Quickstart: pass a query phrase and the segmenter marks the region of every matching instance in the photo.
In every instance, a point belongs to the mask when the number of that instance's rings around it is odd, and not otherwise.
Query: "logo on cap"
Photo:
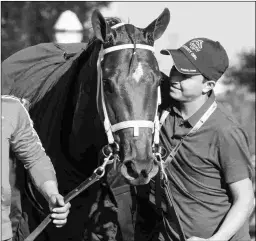
[[[203,40],[192,40],[190,43],[190,49],[195,50],[193,51],[197,52],[201,51],[203,43]]]

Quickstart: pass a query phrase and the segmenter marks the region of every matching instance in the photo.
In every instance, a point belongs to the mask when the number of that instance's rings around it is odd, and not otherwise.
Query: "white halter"
[[[134,44],[125,44],[121,45],[115,46],[104,49],[101,47],[97,63],[98,80],[97,87],[97,102],[98,112],[101,113],[99,106],[101,100],[104,121],[103,122],[105,130],[108,140],[109,144],[115,143],[114,142],[113,132],[127,128],[134,128],[134,136],[139,136],[139,127],[147,127],[152,129],[152,133],[154,133],[154,144],[159,144],[159,120],[157,112],[158,105],[156,109],[154,122],[146,120],[132,120],[120,122],[113,125],[111,125],[106,108],[104,97],[103,88],[102,71],[101,66],[101,62],[104,58],[104,55],[111,52],[130,48],[134,49]],[[140,44],[136,44],[136,48],[144,49],[152,51],[154,54],[154,47],[147,45]],[[160,88],[158,88],[158,104],[161,103]],[[126,23],[119,23],[111,28],[117,28],[124,25]]]

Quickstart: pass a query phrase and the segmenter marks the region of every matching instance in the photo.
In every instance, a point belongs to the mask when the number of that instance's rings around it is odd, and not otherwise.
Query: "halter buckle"
[[[158,155],[162,158],[160,159],[165,159],[167,155],[167,151],[166,148],[158,144],[154,144],[152,148],[153,148],[153,153],[154,151],[155,155]]]
[[[164,181],[167,181],[168,179],[167,175],[165,171],[165,167],[164,162],[160,153],[158,151],[156,154],[155,152],[156,161],[160,169],[159,172],[160,170],[160,179]]]
[[[117,154],[120,150],[119,146],[117,142],[115,142],[104,146],[102,149],[102,154],[105,156],[103,157],[107,157],[111,154]]]

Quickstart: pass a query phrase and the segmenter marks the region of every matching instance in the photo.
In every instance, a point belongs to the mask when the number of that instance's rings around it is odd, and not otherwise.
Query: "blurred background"
[[[169,8],[171,15],[171,20],[165,33],[155,44],[157,58],[161,70],[168,75],[172,64],[172,59],[160,54],[161,48],[177,48],[194,37],[206,37],[220,42],[227,51],[230,59],[230,66],[228,70],[218,83],[215,89],[218,100],[231,110],[246,130],[250,141],[251,161],[255,169],[255,2],[127,2],[61,1],[36,1],[32,2],[24,1],[1,1],[1,57],[2,61],[14,53],[26,47],[40,43],[54,41],[63,43],[78,42],[87,42],[92,33],[90,18],[93,10],[98,8],[105,17],[119,17],[123,22],[132,24],[141,28],[145,27],[160,15],[165,8]],[[251,218],[251,230],[252,240],[255,240],[255,214]],[[255,189],[255,175],[254,178],[254,191]]]

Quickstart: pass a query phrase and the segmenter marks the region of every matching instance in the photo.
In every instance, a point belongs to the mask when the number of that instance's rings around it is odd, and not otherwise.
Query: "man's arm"
[[[232,195],[233,199],[233,203],[231,207],[222,224],[216,234],[215,234],[210,238],[206,239],[198,237],[191,237],[186,241],[227,241],[235,235],[249,217],[253,210],[254,206],[254,194],[251,180],[247,177],[246,179],[233,183],[229,185]]]
[[[252,181],[249,179],[252,175],[252,167],[250,161],[249,143],[247,135],[243,129],[238,125],[233,124],[230,128],[223,129],[219,144],[220,150],[220,162],[223,174],[226,182],[231,192],[232,198],[232,205],[226,216],[224,221],[218,231],[213,237],[215,239],[224,240],[228,240],[239,230],[251,213],[253,206],[254,193],[253,190]]]
[[[22,104],[18,102],[18,114],[16,122],[13,123],[14,127],[14,132],[10,141],[12,149],[16,155],[18,159],[22,161],[25,167],[28,171],[35,185],[40,192],[45,197],[49,204],[50,209],[52,212],[53,223],[58,227],[62,227],[67,221],[67,217],[69,213],[70,203],[65,204],[63,196],[59,194],[55,172],[54,168],[49,157],[48,157],[36,132],[33,126],[33,124],[28,112]]]
[[[43,183],[50,180],[55,182],[55,186],[54,190],[44,190],[43,194],[50,196],[52,191],[56,192],[57,186],[57,182],[54,168],[49,157],[47,155],[43,147],[38,135],[33,126],[33,123],[26,108],[19,102],[16,102],[15,109],[17,112],[17,117],[13,123],[14,127],[14,131],[10,141],[11,147],[13,151],[17,157],[24,165],[25,169],[27,169],[36,187],[39,189],[41,188]]]
[[[251,177],[251,172],[250,155],[248,145],[248,141],[247,136],[243,129],[235,125],[228,128],[223,129],[222,134],[219,145],[220,151],[219,150],[220,159],[220,163],[225,180],[225,181],[231,192],[232,198],[232,203],[231,207],[226,216],[222,224],[218,230],[212,237],[208,239],[204,239],[195,237],[191,237],[188,241],[198,241],[202,240],[219,241],[224,241],[228,240],[237,233],[237,232],[243,225],[250,215],[253,209],[254,205],[253,201],[254,197],[252,182],[249,177]]]
[[[212,236],[209,240],[224,240],[222,241],[228,240],[238,231],[249,217],[253,210],[254,206],[254,194],[253,190],[252,181],[248,178],[231,184],[229,185],[233,199],[233,203],[231,208],[228,213],[223,223],[216,234]]]

